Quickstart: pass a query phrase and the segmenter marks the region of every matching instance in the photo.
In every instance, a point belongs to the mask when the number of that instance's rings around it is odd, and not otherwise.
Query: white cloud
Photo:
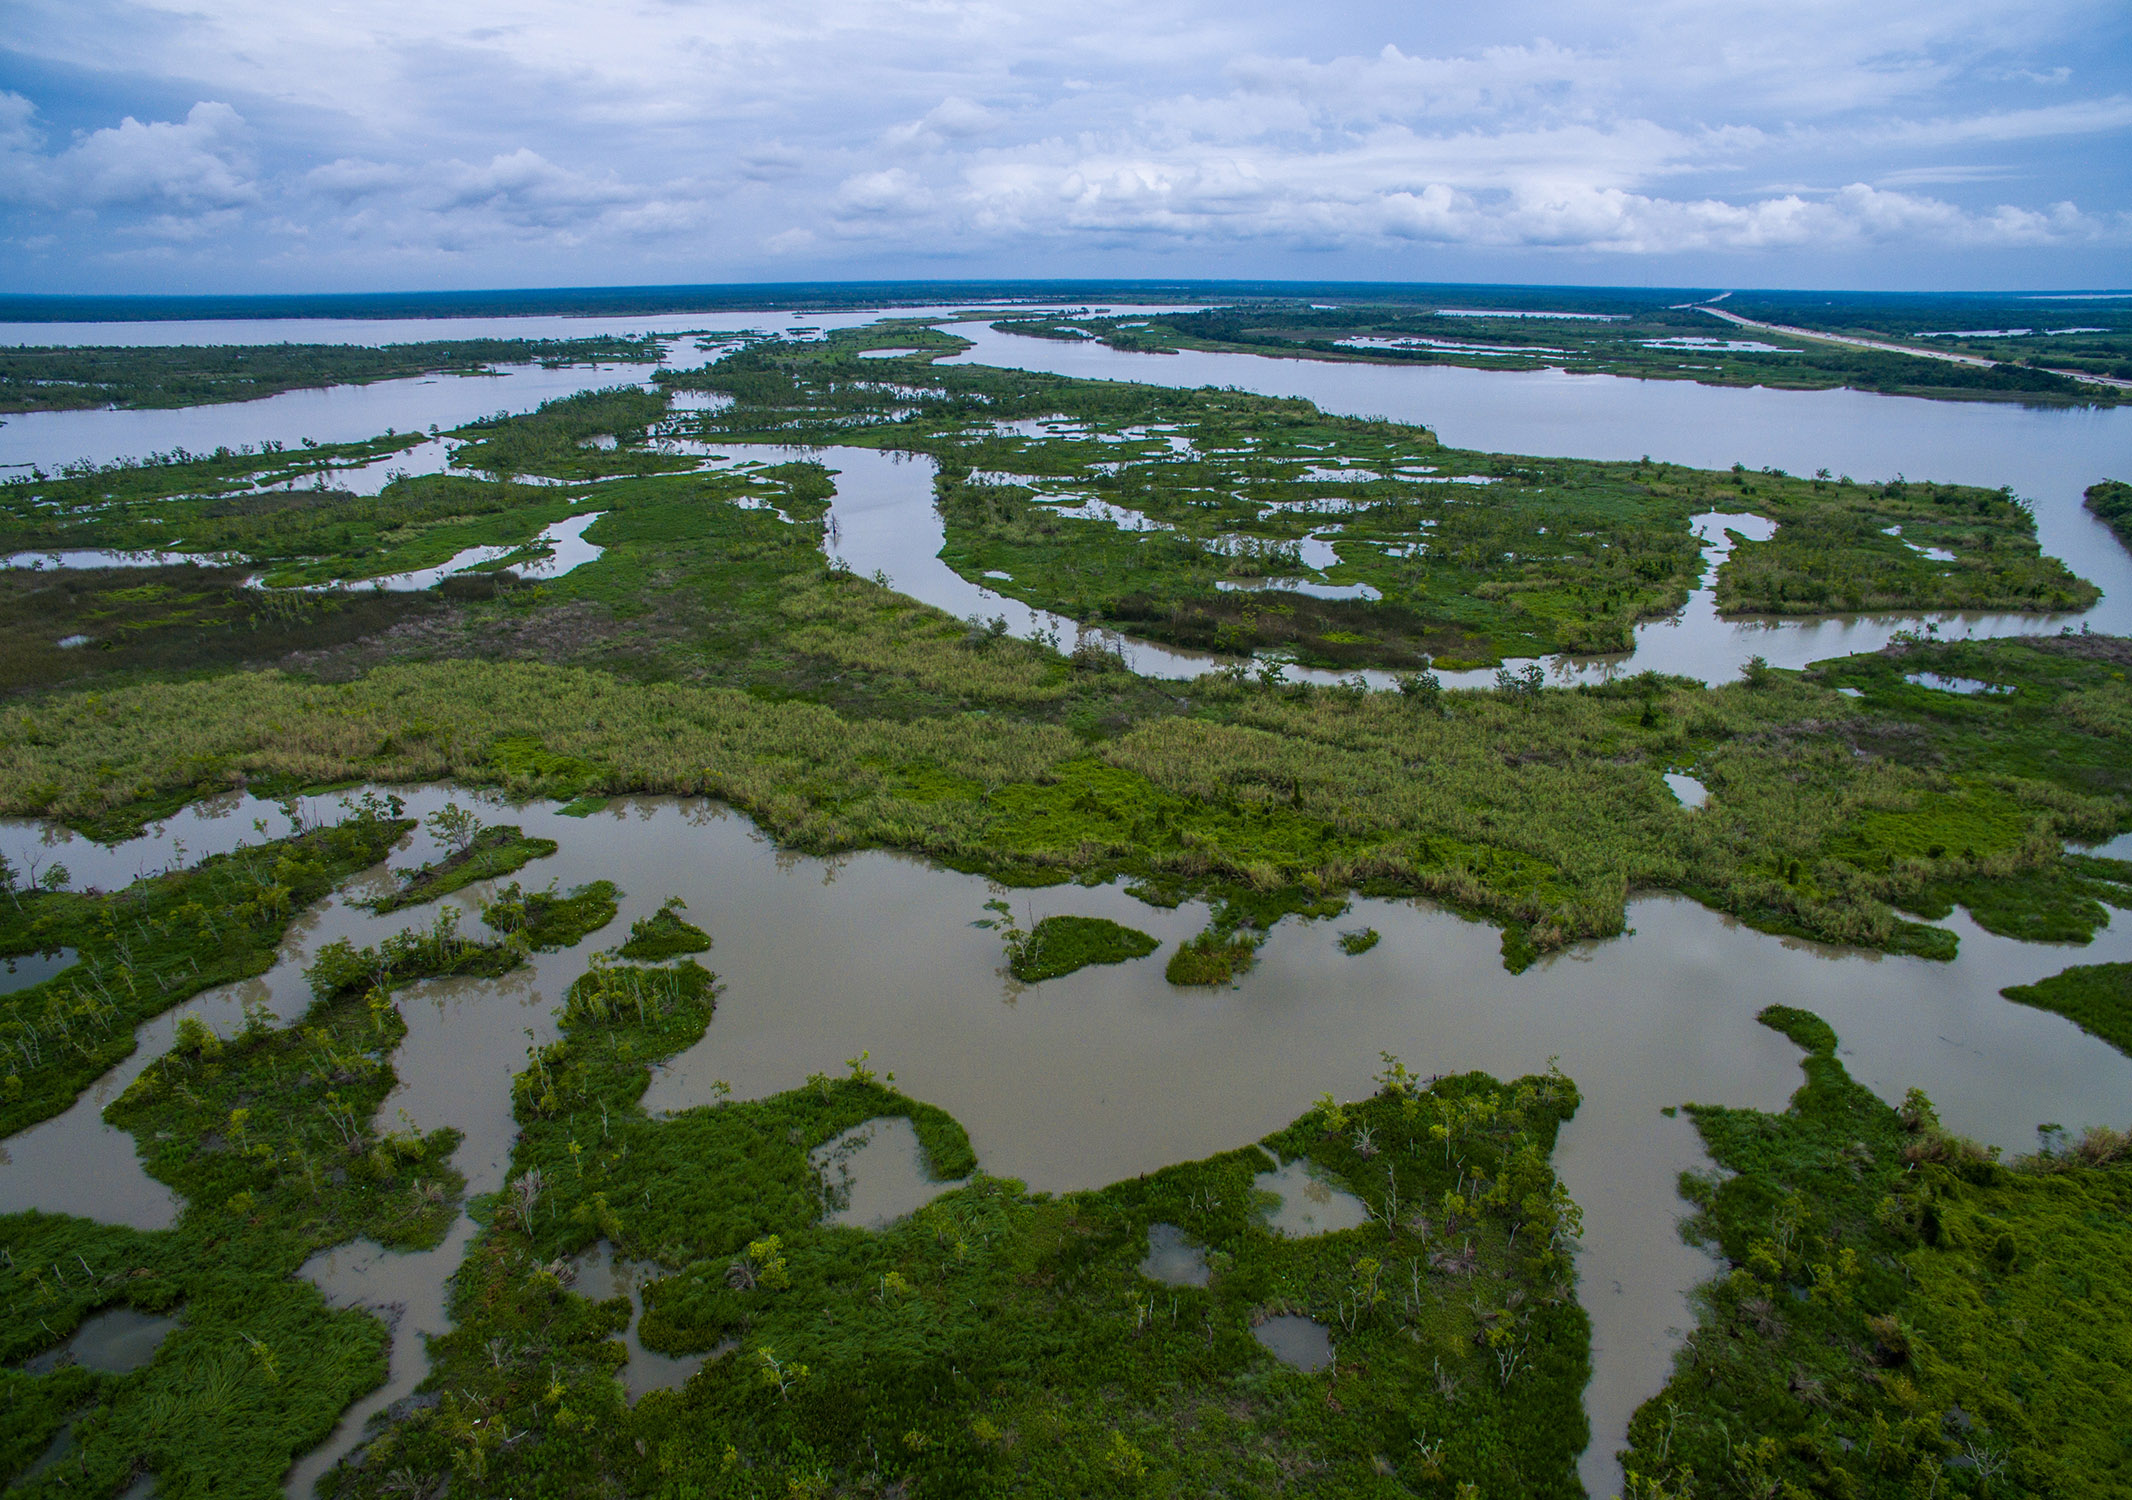
[[[239,113],[226,103],[203,101],[194,105],[182,122],[142,122],[128,116],[116,127],[95,131],[73,145],[57,160],[56,169],[66,191],[96,205],[144,205],[165,212],[224,210],[256,201],[260,193],[251,173],[249,134]]]
[[[1307,10],[1260,0],[828,0],[786,8],[722,0],[374,0],[362,7],[289,7],[284,0],[14,0],[10,45],[55,69],[184,80],[203,100],[178,121],[127,119],[55,146],[28,99],[0,93],[0,197],[57,229],[68,212],[170,241],[274,222],[277,246],[310,241],[317,254],[488,257],[502,281],[531,254],[582,250],[617,280],[658,256],[703,273],[861,253],[875,257],[1225,248],[1233,264],[1301,249],[1367,255],[1425,245],[1637,254],[1819,253],[1838,247],[2061,247],[2123,243],[2132,187],[2118,170],[2132,132],[2120,39],[2087,0],[1532,0],[1486,8],[1419,7],[1381,0]]]

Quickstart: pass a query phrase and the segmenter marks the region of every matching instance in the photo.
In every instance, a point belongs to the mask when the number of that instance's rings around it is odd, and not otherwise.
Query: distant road
[[[2034,368],[2075,380],[2120,390],[2132,390],[2132,380],[2092,374],[2080,371],[2047,369],[2039,366],[2021,366],[1974,355],[1822,332],[1799,327],[1757,321],[1707,304],[1697,304],[1696,309],[1738,326],[1805,340],[1900,354],[1978,368],[1995,368],[2004,363],[2014,368]]]

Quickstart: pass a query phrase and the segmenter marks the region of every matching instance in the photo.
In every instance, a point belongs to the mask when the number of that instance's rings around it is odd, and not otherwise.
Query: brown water
[[[936,1197],[964,1184],[933,1179],[930,1162],[910,1121],[899,1116],[865,1121],[814,1150],[810,1159],[823,1180],[826,1206],[822,1222],[865,1229],[882,1229],[912,1213]]]
[[[2132,959],[2132,922],[2073,950],[1996,939],[1956,916],[1963,954],[1954,964],[1848,952],[1752,932],[1685,899],[1655,895],[1631,903],[1629,936],[1564,952],[1515,977],[1501,968],[1497,933],[1420,902],[1362,901],[1337,923],[1283,922],[1242,981],[1223,990],[1177,990],[1162,978],[1163,954],[1024,987],[1005,974],[997,934],[972,925],[995,890],[984,881],[883,851],[825,860],[778,851],[744,819],[705,802],[622,800],[588,819],[562,818],[551,805],[486,813],[562,844],[520,879],[619,877],[628,888],[618,921],[581,947],[500,981],[448,981],[402,993],[411,1031],[382,1123],[464,1129],[458,1161],[476,1193],[501,1184],[511,1142],[507,1080],[591,949],[617,942],[631,921],[678,894],[717,944],[706,960],[726,986],[707,1036],[654,1076],[646,1105],[671,1110],[709,1101],[719,1079],[745,1099],[780,1092],[865,1050],[907,1093],[949,1109],[967,1127],[984,1169],[1053,1192],[1094,1186],[1259,1139],[1293,1120],[1318,1094],[1366,1095],[1385,1049],[1424,1074],[1478,1068],[1506,1078],[1559,1063],[1585,1097],[1560,1139],[1558,1169],[1587,1214],[1580,1292],[1594,1320],[1593,1445],[1583,1469],[1595,1495],[1619,1488],[1612,1457],[1633,1407],[1659,1387],[1708,1260],[1678,1240],[1678,1171],[1705,1165],[1691,1123],[1659,1112],[1688,1100],[1778,1109],[1799,1080],[1797,1049],[1752,1019],[1769,1002],[1808,1005],[1837,1027],[1852,1072],[1891,1101],[1913,1084],[1928,1090],[1951,1127],[2015,1150],[2032,1148],[2037,1122],[2125,1124],[2132,1062],[2059,1018],[2003,1001],[1996,991],[2079,962]],[[169,1200],[95,1111],[124,1069],[73,1112],[8,1142],[14,1164],[0,1169],[0,1209],[39,1206],[144,1223],[144,1206]],[[417,1331],[442,1328],[443,1284],[471,1229],[463,1219],[445,1248],[422,1257],[344,1249],[309,1269],[334,1300],[399,1309],[389,1386],[360,1404],[333,1443],[291,1477],[305,1479],[357,1439],[361,1418],[411,1390],[422,1369]],[[422,908],[378,919],[335,900],[298,925],[277,968],[248,987],[286,1017],[307,1001],[299,966],[318,944],[344,932],[362,942],[429,918]],[[1116,887],[1008,892],[1024,927],[1053,913],[1111,916],[1173,944],[1204,926],[1205,908],[1149,909]],[[897,1162],[893,1130],[862,1149],[856,1185]],[[227,991],[189,1006],[224,1030],[240,1019]],[[1366,922],[1383,940],[1364,955],[1342,953],[1336,933]],[[447,794],[432,787],[409,796],[411,812],[431,812]],[[163,1045],[168,1018],[150,1024],[141,1060]]]
[[[1193,1241],[1176,1225],[1157,1222],[1148,1227],[1149,1250],[1138,1267],[1142,1275],[1169,1286],[1207,1287],[1211,1283],[1212,1275],[1202,1247]]]
[[[629,1355],[620,1375],[629,1399],[633,1402],[651,1390],[676,1389],[707,1362],[729,1353],[738,1345],[727,1341],[708,1353],[675,1357],[647,1349],[638,1337],[644,1312],[642,1291],[645,1284],[663,1274],[661,1268],[614,1258],[612,1243],[602,1240],[570,1264],[571,1290],[596,1302],[626,1294],[630,1304],[629,1321],[621,1336]]]
[[[147,1313],[122,1305],[90,1315],[63,1344],[25,1362],[21,1367],[28,1374],[44,1374],[67,1364],[116,1375],[130,1373],[149,1364],[168,1333],[177,1326],[177,1317]]]
[[[1255,1339],[1278,1359],[1292,1367],[1308,1373],[1324,1369],[1333,1363],[1334,1353],[1329,1329],[1309,1318],[1293,1314],[1276,1316],[1254,1326],[1252,1332]]]

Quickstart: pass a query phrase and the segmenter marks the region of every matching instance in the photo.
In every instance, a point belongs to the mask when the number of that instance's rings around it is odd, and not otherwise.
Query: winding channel
[[[1997,939],[1956,915],[1962,956],[1946,965],[1761,935],[1680,897],[1632,901],[1629,936],[1565,951],[1514,977],[1501,968],[1497,933],[1422,901],[1362,901],[1339,923],[1282,922],[1254,971],[1229,990],[1184,992],[1167,985],[1157,957],[1023,988],[1003,976],[996,937],[971,925],[992,890],[983,880],[883,851],[826,859],[781,852],[743,817],[705,800],[623,799],[588,819],[564,818],[552,803],[483,811],[562,845],[517,878],[538,885],[624,875],[629,889],[614,925],[505,979],[430,981],[403,993],[411,1033],[394,1059],[401,1081],[380,1113],[467,1133],[456,1161],[476,1193],[500,1186],[512,1142],[508,1079],[589,955],[676,894],[717,943],[707,961],[727,987],[707,1037],[656,1075],[646,1106],[665,1111],[707,1102],[718,1079],[744,1098],[780,1092],[866,1048],[914,1096],[942,1105],[967,1125],[984,1169],[1053,1192],[1089,1187],[1238,1145],[1283,1126],[1320,1093],[1365,1095],[1384,1049],[1426,1074],[1476,1068],[1509,1077],[1559,1062],[1585,1095],[1559,1146],[1559,1172],[1586,1212],[1580,1293],[1594,1320],[1593,1437],[1582,1476],[1598,1497],[1619,1488],[1613,1456],[1635,1406],[1661,1385],[1709,1260],[1678,1238],[1677,1173],[1705,1164],[1691,1124],[1660,1109],[1695,1100],[1779,1110],[1798,1080],[1796,1051],[1752,1019],[1763,1005],[1808,996],[1844,1038],[1847,1066],[1890,1101],[1921,1085],[1952,1127],[2012,1150],[2032,1148],[2038,1122],[2107,1123],[2132,1095],[2132,1061],[2058,1017],[2000,1000],[2000,986],[2043,978],[2072,960],[2067,949]],[[10,1139],[0,1171],[0,1212],[39,1207],[158,1228],[179,1206],[141,1170],[129,1137],[103,1124],[100,1109],[163,1048],[182,1014],[233,1031],[248,999],[293,1018],[309,1000],[300,972],[321,944],[346,935],[362,943],[430,918],[423,908],[379,918],[347,904],[381,877],[368,874],[305,918],[267,976],[205,995],[140,1027],[140,1049],[65,1114]],[[389,1311],[396,1325],[390,1377],[291,1478],[307,1482],[360,1440],[362,1419],[412,1391],[425,1369],[419,1334],[442,1327],[446,1280],[472,1231],[463,1217],[441,1250],[406,1257],[349,1250],[313,1263],[328,1296]],[[287,828],[272,805],[236,796],[181,812],[130,844],[104,849],[22,820],[0,825],[0,850],[15,862],[65,860],[79,882],[113,883],[250,838],[253,818]],[[1173,944],[1205,925],[1204,908],[1150,909],[1112,887],[1011,892],[1027,918],[1070,913],[1121,919]],[[2079,953],[2080,962],[2132,959],[2132,923],[2117,923]],[[1341,953],[1335,928],[1364,921],[1384,935],[1365,955]],[[468,792],[427,786],[402,792],[421,816]],[[486,892],[476,887],[447,899],[471,908]]]

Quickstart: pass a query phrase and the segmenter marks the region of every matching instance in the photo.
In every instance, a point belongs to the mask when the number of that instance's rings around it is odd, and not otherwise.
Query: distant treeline
[[[104,407],[166,408],[257,399],[292,389],[363,383],[448,371],[463,373],[505,363],[570,364],[606,360],[655,362],[661,353],[658,340],[604,337],[578,340],[468,340],[375,346],[293,344],[189,347],[0,347],[0,413]]]

